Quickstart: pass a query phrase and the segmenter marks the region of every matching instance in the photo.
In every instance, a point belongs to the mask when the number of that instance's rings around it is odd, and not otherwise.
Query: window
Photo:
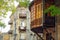
[[[21,33],[20,36],[20,40],[26,40],[26,34],[25,33]]]
[[[25,28],[25,22],[26,21],[22,20],[20,22],[20,28],[23,29]]]

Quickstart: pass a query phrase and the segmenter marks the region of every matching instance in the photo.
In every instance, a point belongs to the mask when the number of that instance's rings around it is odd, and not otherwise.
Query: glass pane
[[[21,20],[20,24],[20,28],[23,29],[24,29],[25,25],[25,21],[23,20]]]

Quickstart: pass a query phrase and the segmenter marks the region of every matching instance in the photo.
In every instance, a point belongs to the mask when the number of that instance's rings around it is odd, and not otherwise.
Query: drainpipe
[[[36,33],[38,36],[39,38],[40,36],[41,40],[45,40],[41,37],[42,36]]]

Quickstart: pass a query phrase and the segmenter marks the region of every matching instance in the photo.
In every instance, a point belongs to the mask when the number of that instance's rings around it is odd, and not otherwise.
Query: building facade
[[[12,36],[12,38],[10,38],[14,40],[14,33],[16,33],[16,40],[20,40],[23,37],[26,39],[24,36],[27,34],[25,32],[26,31],[26,13],[22,11],[25,11],[25,8],[24,7],[21,7],[21,8],[20,7],[17,8],[17,11],[13,14],[10,16],[10,21],[9,24],[11,24],[12,35],[11,36]],[[15,17],[15,16],[17,16]],[[17,30],[15,31],[15,30]],[[23,36],[21,37],[21,36]],[[15,29],[16,28],[16,29]],[[22,32],[21,31],[22,31]],[[24,34],[23,33],[24,33]],[[21,38],[20,37],[21,37]]]
[[[3,35],[0,31],[0,40],[3,40]]]
[[[30,17],[31,15],[31,29],[37,36],[38,34],[38,36],[40,39],[37,38],[37,40],[43,40],[42,36],[43,38],[43,29],[42,28],[43,22],[42,17],[43,19],[43,11],[42,4],[43,6],[42,0],[35,0],[33,1],[32,1],[29,7],[30,13],[31,11]]]

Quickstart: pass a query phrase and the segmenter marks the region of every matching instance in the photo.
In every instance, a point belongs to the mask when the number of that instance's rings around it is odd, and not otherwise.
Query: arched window
[[[20,28],[23,29],[25,28],[25,22],[26,21],[22,20],[20,22]]]

